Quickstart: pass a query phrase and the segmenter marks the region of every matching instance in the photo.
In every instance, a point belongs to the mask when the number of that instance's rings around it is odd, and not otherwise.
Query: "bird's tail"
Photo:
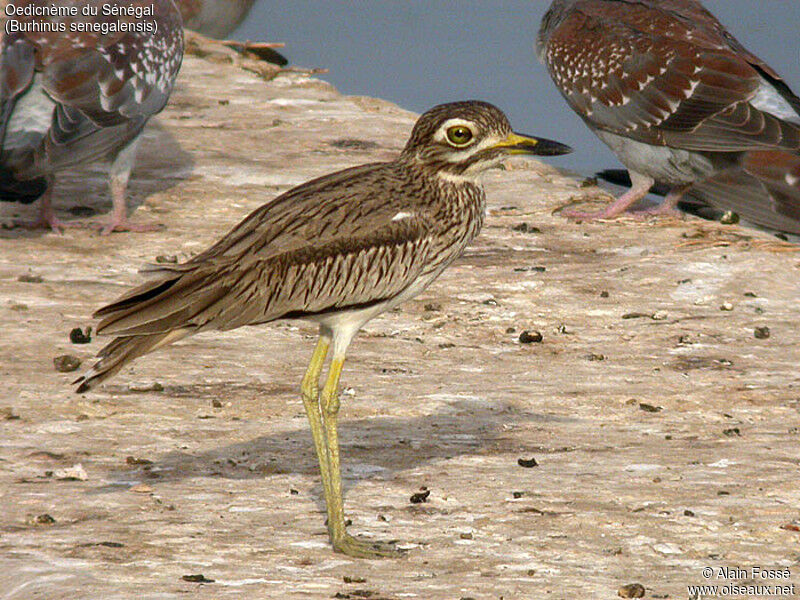
[[[732,211],[752,223],[787,233],[800,234],[800,156],[780,150],[747,151],[737,166],[720,171],[710,178],[694,184],[687,194],[701,201],[723,210]]]
[[[79,384],[76,393],[83,393],[120,371],[122,367],[138,357],[183,338],[190,334],[191,330],[187,328],[157,334],[124,336],[118,337],[105,346],[98,354],[99,360],[81,377],[72,383]]]

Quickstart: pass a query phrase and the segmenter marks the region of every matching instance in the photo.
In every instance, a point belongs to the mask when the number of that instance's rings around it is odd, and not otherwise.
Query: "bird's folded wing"
[[[283,317],[301,317],[346,308],[364,307],[387,300],[400,293],[423,272],[431,242],[424,219],[418,218],[389,224],[368,234],[342,237],[322,245],[309,245],[264,259],[256,255],[243,254],[238,260],[224,258],[193,264],[194,268],[139,288],[95,314],[104,317],[97,332],[119,335],[155,334],[183,328],[228,330],[245,325],[262,323]]]
[[[432,242],[432,218],[420,206],[400,214],[383,164],[371,164],[343,171],[304,184],[254,211],[215,245],[184,264],[160,268],[161,277],[129,292],[112,304],[99,310],[95,316],[104,317],[99,332],[123,335],[158,333],[181,327],[226,329],[272,320],[284,316],[304,316],[351,306],[365,306],[391,298],[413,283],[426,267]]]
[[[592,126],[647,143],[690,149],[744,149],[777,146],[796,148],[800,143],[800,128],[760,111],[749,104],[764,81],[758,69],[731,48],[727,38],[714,28],[681,19],[665,8],[632,3],[589,3],[569,15],[554,31],[548,43],[544,58],[552,77],[571,106]]]

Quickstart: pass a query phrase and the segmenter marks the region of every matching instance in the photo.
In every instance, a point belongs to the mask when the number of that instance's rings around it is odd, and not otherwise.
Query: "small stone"
[[[519,342],[522,344],[541,343],[543,340],[543,335],[538,331],[532,331],[525,330],[520,334],[519,338]]]
[[[606,360],[606,356],[602,354],[594,353],[590,353],[585,356],[586,360],[593,362],[598,361],[602,361]]]
[[[610,295],[608,291],[601,291],[600,296],[602,298],[609,298]]]
[[[469,532],[465,532],[467,533],[461,533],[459,536],[460,539],[467,540],[472,540],[474,536],[473,537],[473,533]]]
[[[150,493],[154,491],[153,487],[146,484],[139,484],[129,487],[128,491],[135,493],[140,493],[144,494],[146,493]]]
[[[538,466],[538,462],[535,458],[531,458],[527,459],[523,458],[519,458],[517,463],[520,467],[527,468],[532,468]]]
[[[652,313],[640,312],[630,312],[622,315],[622,319],[625,320],[644,318],[652,318]]]
[[[89,479],[89,476],[81,464],[79,463],[64,469],[58,469],[53,472],[53,476],[58,480],[71,481],[85,481]]]
[[[8,421],[15,420],[19,420],[20,416],[16,412],[13,407],[8,406],[0,408],[0,419]]]
[[[757,339],[766,339],[770,338],[771,334],[770,328],[766,326],[761,327],[756,327],[754,330],[754,337]]]
[[[511,334],[516,333],[516,328],[514,327],[508,327],[505,332],[507,334]]]
[[[424,305],[424,310],[426,311],[433,312],[437,312],[442,310],[442,305],[439,303],[428,303]]]
[[[732,211],[726,211],[721,217],[719,223],[726,225],[731,225],[739,223],[740,219],[739,215]]]
[[[46,513],[42,513],[44,514],[37,515],[31,518],[28,522],[32,525],[52,525],[56,523],[56,520],[50,515]]]
[[[526,492],[520,491],[515,491],[513,492],[512,493],[512,497],[515,499],[519,499],[523,497],[525,493]]]
[[[221,408],[223,407],[223,403],[218,399],[213,399],[212,402],[212,407],[215,408]]]
[[[664,311],[657,311],[651,315],[651,319],[656,321],[660,321],[665,320],[668,318],[668,313]]]
[[[733,311],[734,307],[734,305],[733,304],[729,302],[725,302],[720,306],[720,310],[728,312]]]
[[[178,260],[176,255],[158,255],[155,259],[156,263],[163,264],[177,264]]]
[[[695,517],[695,513],[692,511],[688,509],[687,509],[683,511],[683,515],[689,517]]]
[[[431,491],[428,489],[423,488],[422,491],[414,493],[410,498],[410,502],[413,504],[426,503],[430,495]]]
[[[55,357],[53,360],[56,371],[64,373],[76,371],[81,366],[81,361],[77,356],[65,354]]]
[[[86,344],[90,343],[92,339],[91,337],[92,327],[87,327],[85,334],[80,327],[74,328],[70,331],[69,338],[72,344]]]
[[[732,427],[734,428],[725,429],[722,434],[728,437],[741,437],[741,432],[739,428],[738,427]]]
[[[134,392],[160,392],[164,391],[163,385],[158,382],[133,382],[128,385],[128,390]]]
[[[656,406],[646,403],[639,403],[639,408],[645,412],[656,413],[661,412],[664,408],[660,406]]]
[[[189,575],[183,575],[181,578],[182,580],[187,582],[206,583],[214,583],[216,580],[206,578],[203,574],[193,574]]]
[[[136,466],[142,466],[151,465],[154,463],[150,460],[136,457],[129,455],[125,459],[126,464]]]
[[[541,233],[541,229],[535,226],[525,223],[521,223],[516,225],[512,226],[512,230],[517,232],[535,234]]]
[[[635,583],[634,584],[630,584],[620,587],[617,593],[622,598],[641,598],[645,596],[645,588],[641,584]]]
[[[360,584],[362,583],[366,583],[367,580],[365,578],[361,577],[350,576],[344,575],[343,578],[344,583],[350,584],[352,583],[356,583]]]
[[[39,275],[27,274],[23,274],[18,277],[18,282],[29,283],[41,283],[44,281],[43,277]]]

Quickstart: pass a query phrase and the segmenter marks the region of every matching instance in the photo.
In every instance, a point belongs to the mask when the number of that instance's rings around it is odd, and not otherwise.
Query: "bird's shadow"
[[[154,194],[173,188],[180,182],[191,176],[195,163],[191,154],[183,150],[174,135],[165,129],[156,121],[151,121],[145,129],[128,185],[126,197],[129,214],[136,220],[135,210]],[[58,218],[71,225],[90,227],[94,216],[104,219],[111,208],[111,200],[108,182],[108,165],[100,162],[68,170],[57,174],[53,202]],[[38,216],[39,206],[38,202],[26,205],[8,202],[0,202],[0,223],[4,224],[0,229],[0,239],[13,239],[34,238],[50,232],[48,228],[31,229],[8,225],[18,221],[32,221]]]
[[[528,446],[521,445],[519,438],[506,433],[510,424],[568,422],[577,419],[542,414],[516,408],[507,403],[478,400],[457,399],[443,404],[435,413],[407,418],[386,416],[342,421],[339,426],[343,467],[343,484],[346,489],[363,479],[390,479],[395,473],[429,463],[464,455],[494,455],[501,452],[530,453],[552,452],[551,448],[532,444]],[[175,451],[144,461],[133,459],[127,468],[107,472],[107,479],[115,483],[96,488],[87,493],[104,493],[146,481],[174,481],[186,478],[263,479],[272,474],[300,474],[318,476],[318,465],[307,423],[303,421],[302,427],[276,432],[247,441],[214,448],[198,453]],[[317,482],[312,490],[322,510],[321,483]]]

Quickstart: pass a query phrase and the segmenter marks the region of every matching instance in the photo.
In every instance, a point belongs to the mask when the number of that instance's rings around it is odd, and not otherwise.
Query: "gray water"
[[[394,0],[380,1],[260,0],[236,33],[236,38],[286,42],[284,53],[295,66],[329,68],[329,73],[321,76],[346,94],[377,96],[419,113],[438,103],[466,99],[485,99],[503,108],[517,131],[556,139],[574,146],[576,153],[552,160],[555,164],[589,174],[603,168],[620,166],[615,157],[583,124],[566,105],[535,56],[533,46],[540,21],[550,2],[543,0]],[[796,0],[705,0],[705,4],[742,43],[776,69],[796,92],[800,92],[800,2]]]

